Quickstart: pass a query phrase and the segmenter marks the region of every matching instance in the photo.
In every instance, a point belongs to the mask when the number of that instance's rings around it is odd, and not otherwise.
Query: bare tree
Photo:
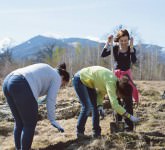
[[[12,57],[12,53],[10,48],[6,48],[3,52],[3,53],[0,54],[0,68],[1,72],[0,73],[0,77],[2,78],[8,74],[10,72],[16,68],[17,68],[17,66],[18,64],[14,61]]]

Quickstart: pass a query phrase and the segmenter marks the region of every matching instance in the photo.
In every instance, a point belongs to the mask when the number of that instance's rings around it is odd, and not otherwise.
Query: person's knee
[[[88,104],[87,111],[89,115],[94,109],[94,107],[90,104],[89,106]]]
[[[37,118],[34,119],[30,121],[24,121],[23,126],[26,127],[31,128],[35,128],[37,124]]]
[[[16,121],[15,126],[15,128],[19,128],[22,129],[23,127],[23,123],[19,121],[20,122]]]
[[[25,131],[31,135],[32,134],[33,136],[36,126],[37,125],[26,125],[22,128],[24,128],[24,132]]]
[[[88,117],[91,112],[92,111],[92,107],[90,106],[85,106],[87,107],[83,107],[82,110]]]

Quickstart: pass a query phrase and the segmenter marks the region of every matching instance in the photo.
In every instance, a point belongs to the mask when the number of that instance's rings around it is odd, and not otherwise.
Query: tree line
[[[7,73],[17,68],[26,66],[35,63],[44,62],[42,63],[47,63],[54,67],[58,65],[58,64],[62,62],[66,62],[69,72],[70,70],[71,75],[75,73],[78,70],[84,67],[90,66],[97,65],[103,66],[108,68],[111,69],[111,64],[110,57],[102,58],[100,56],[103,46],[102,44],[98,45],[98,47],[89,47],[87,46],[85,47],[78,43],[77,44],[74,49],[68,48],[57,47],[55,44],[48,45],[44,47],[42,51],[41,50],[39,54],[37,54],[36,59],[32,60],[27,60],[23,62],[17,62],[12,58],[12,54],[10,50],[10,49],[5,50],[4,53],[0,54],[0,75],[2,79]],[[145,53],[141,45],[143,44],[139,43],[136,47],[137,51],[137,58],[138,60],[136,64],[132,66],[133,76],[135,80],[165,80],[165,65],[159,61],[158,56],[158,50],[156,49],[151,50]]]

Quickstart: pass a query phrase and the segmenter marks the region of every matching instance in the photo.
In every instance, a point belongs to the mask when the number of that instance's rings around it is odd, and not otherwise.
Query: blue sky
[[[80,0],[25,0],[0,0],[0,22],[1,20],[0,28],[0,40],[6,37],[11,37],[17,42],[25,41],[36,35],[43,34],[53,35],[57,37],[79,37],[102,38],[106,33],[110,33],[114,28],[120,24],[124,25],[130,29],[136,30],[141,39],[145,43],[156,44],[165,47],[165,0]]]

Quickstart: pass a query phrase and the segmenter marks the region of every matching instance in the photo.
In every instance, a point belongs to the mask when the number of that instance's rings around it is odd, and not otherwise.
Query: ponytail
[[[58,73],[59,71],[60,76],[63,76],[63,80],[66,80],[64,81],[69,82],[70,76],[68,72],[66,70],[66,65],[67,64],[63,63],[57,66]]]
[[[57,66],[58,69],[61,69],[66,70],[66,66],[65,62]]]

